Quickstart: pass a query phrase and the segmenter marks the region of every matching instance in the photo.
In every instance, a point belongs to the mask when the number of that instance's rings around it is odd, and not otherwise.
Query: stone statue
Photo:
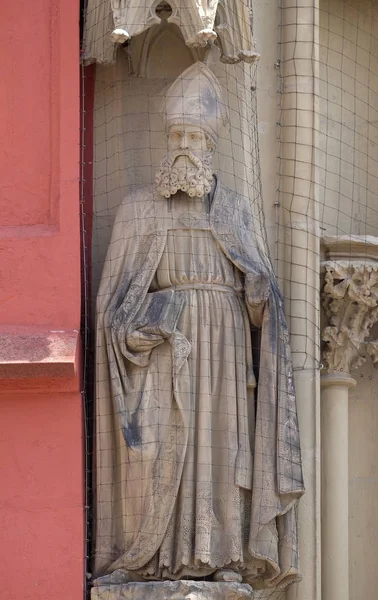
[[[303,491],[303,484],[295,396],[289,345],[281,295],[268,259],[259,251],[254,234],[254,222],[249,200],[227,189],[213,172],[212,159],[220,131],[227,125],[227,114],[218,80],[203,63],[195,63],[171,85],[162,108],[167,128],[168,152],[157,171],[155,184],[130,191],[118,211],[100,284],[97,306],[96,479],[95,575],[102,581],[127,581],[197,579],[250,583],[253,587],[272,586],[283,587],[298,579],[296,504]]]

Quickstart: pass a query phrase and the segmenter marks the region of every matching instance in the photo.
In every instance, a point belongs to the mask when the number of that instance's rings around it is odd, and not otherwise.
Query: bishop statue
[[[129,581],[196,579],[244,582],[256,587],[283,587],[298,579],[298,561],[296,505],[303,492],[303,485],[295,394],[289,344],[281,294],[271,264],[257,244],[250,200],[228,189],[213,169],[213,157],[221,131],[227,132],[228,116],[220,84],[206,64],[197,62],[184,71],[169,88],[161,109],[166,128],[168,150],[151,185],[131,189],[118,209],[97,298],[95,516],[95,575],[100,578],[120,574]]]

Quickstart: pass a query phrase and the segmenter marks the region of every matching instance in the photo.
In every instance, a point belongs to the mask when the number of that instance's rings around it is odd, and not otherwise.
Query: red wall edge
[[[82,109],[81,120],[82,142],[82,163],[81,167],[82,185],[82,198],[83,208],[81,222],[84,237],[82,247],[82,269],[83,287],[86,291],[88,298],[91,298],[92,245],[93,213],[93,171],[94,149],[94,97],[95,87],[96,65],[92,64],[82,68],[81,87]],[[91,321],[90,308],[90,302],[88,302],[87,309],[87,315],[88,321]]]

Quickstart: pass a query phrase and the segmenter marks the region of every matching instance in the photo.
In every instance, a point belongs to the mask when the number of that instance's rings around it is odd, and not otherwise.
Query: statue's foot
[[[242,581],[242,576],[237,572],[231,569],[221,569],[217,571],[216,571],[213,576],[213,580],[217,582],[234,582],[241,583]]]
[[[104,575],[97,578],[93,582],[95,586],[105,585],[120,584],[124,584],[134,582],[141,582],[145,581],[143,577],[136,573],[122,569],[118,569],[110,574]]]

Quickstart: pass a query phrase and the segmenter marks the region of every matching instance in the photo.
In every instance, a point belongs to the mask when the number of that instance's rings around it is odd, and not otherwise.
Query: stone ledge
[[[62,386],[62,390],[66,392],[68,380],[74,383],[77,389],[78,375],[78,365],[80,361],[80,355],[79,332],[75,330],[63,331],[30,327],[0,328],[0,376],[2,389],[10,387],[14,390],[25,388],[30,389],[38,388],[38,381],[44,380],[44,385],[49,381],[49,388]]]
[[[344,261],[361,262],[365,263],[371,261],[375,262],[378,261],[378,237],[361,235],[343,235],[339,236],[324,236],[321,240],[321,248],[322,262],[329,261]]]
[[[91,600],[252,600],[254,596],[252,588],[247,584],[232,582],[213,582],[189,580],[180,580],[178,581],[149,582],[99,585],[92,588],[91,593]]]

